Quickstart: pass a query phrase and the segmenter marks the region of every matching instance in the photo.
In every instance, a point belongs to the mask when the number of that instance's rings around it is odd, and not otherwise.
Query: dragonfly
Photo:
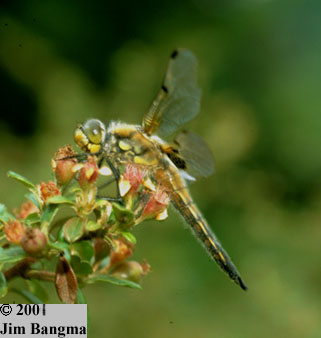
[[[107,160],[116,178],[120,178],[116,168],[121,164],[132,163],[140,165],[155,173],[156,179],[165,187],[173,206],[177,209],[211,257],[230,278],[244,290],[248,289],[236,268],[192,198],[187,185],[188,181],[194,180],[198,176],[208,176],[214,172],[214,166],[211,152],[202,138],[192,133],[184,131],[180,132],[172,143],[165,142],[163,138],[179,130],[182,125],[191,120],[199,113],[200,108],[201,90],[197,83],[197,59],[191,51],[186,49],[178,49],[171,53],[164,79],[156,97],[145,113],[141,125],[132,125],[120,122],[111,121],[108,126],[96,119],[90,119],[76,128],[74,137],[77,144],[85,153],[97,155]]]

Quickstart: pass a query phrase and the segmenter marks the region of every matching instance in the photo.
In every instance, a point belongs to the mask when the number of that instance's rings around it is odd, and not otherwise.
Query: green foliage
[[[119,279],[111,276],[105,275],[93,275],[88,282],[91,283],[99,281],[100,282],[105,282],[120,286],[124,286],[132,288],[141,289],[141,286],[138,284],[128,280]]]
[[[5,205],[0,203],[0,222],[4,223],[9,221],[10,220],[14,218],[13,215],[12,215],[8,212],[6,207]]]
[[[0,248],[0,264],[6,264],[15,263],[26,257],[26,254],[23,249],[19,246],[12,246],[8,248]]]
[[[15,288],[11,288],[10,291],[20,295],[21,296],[28,302],[34,304],[41,304],[44,302],[36,296],[35,293],[29,291],[25,289]]]
[[[2,272],[0,272],[0,296],[1,298],[5,296],[6,295],[8,290],[7,283],[6,279]]]
[[[79,288],[97,282],[101,282],[138,289],[142,289],[138,283],[125,279],[130,273],[124,274],[124,278],[113,277],[113,270],[132,254],[137,239],[128,231],[134,224],[135,218],[133,211],[119,204],[111,204],[103,199],[96,198],[97,189],[96,184],[98,169],[95,158],[86,163],[79,164],[74,158],[54,158],[55,163],[54,170],[58,180],[64,183],[60,185],[52,181],[35,185],[21,175],[10,171],[7,175],[22,184],[30,190],[26,196],[28,201],[15,211],[15,216],[11,215],[3,204],[0,205],[0,219],[3,242],[0,248],[0,297],[6,296],[8,290],[24,297],[29,303],[44,303],[49,300],[46,290],[42,283],[47,282],[54,282],[60,300],[65,303],[85,303],[85,298]],[[14,277],[26,279],[27,289],[7,286]],[[59,218],[59,211],[63,208],[69,211],[70,216]],[[52,271],[52,260],[56,261],[56,270]],[[67,151],[63,147],[60,152]]]
[[[36,188],[34,184],[30,181],[24,177],[12,171],[9,171],[8,173],[8,177],[12,178],[23,184],[28,188],[32,190],[36,190]]]
[[[84,234],[85,230],[84,223],[81,219],[77,217],[73,217],[68,220],[65,224],[63,228],[64,237],[67,241],[71,243],[76,241],[81,238]]]

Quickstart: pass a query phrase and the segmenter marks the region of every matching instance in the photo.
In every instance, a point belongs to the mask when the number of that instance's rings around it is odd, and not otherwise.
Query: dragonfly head
[[[102,147],[103,141],[104,143],[106,133],[105,126],[100,120],[95,119],[91,119],[86,121],[83,125],[78,125],[74,133],[74,137],[75,141],[80,148],[84,151],[88,153],[96,153],[100,151]]]

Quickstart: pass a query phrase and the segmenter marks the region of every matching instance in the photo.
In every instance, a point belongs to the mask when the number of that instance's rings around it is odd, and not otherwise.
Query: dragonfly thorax
[[[123,163],[131,162],[136,164],[148,166],[159,166],[162,161],[163,154],[160,148],[159,140],[155,140],[153,136],[149,136],[142,130],[141,126],[128,124],[117,122],[111,122],[107,130],[106,141],[103,147],[104,153],[114,159],[116,162]]]

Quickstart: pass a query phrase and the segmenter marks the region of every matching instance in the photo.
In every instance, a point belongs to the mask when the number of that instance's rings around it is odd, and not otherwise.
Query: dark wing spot
[[[167,153],[167,154],[170,159],[175,165],[178,169],[182,169],[185,170],[187,169],[186,162],[180,157],[175,155],[177,154],[174,153]]]
[[[178,51],[176,50],[174,50],[171,55],[172,60],[173,59],[177,57],[178,53]]]

